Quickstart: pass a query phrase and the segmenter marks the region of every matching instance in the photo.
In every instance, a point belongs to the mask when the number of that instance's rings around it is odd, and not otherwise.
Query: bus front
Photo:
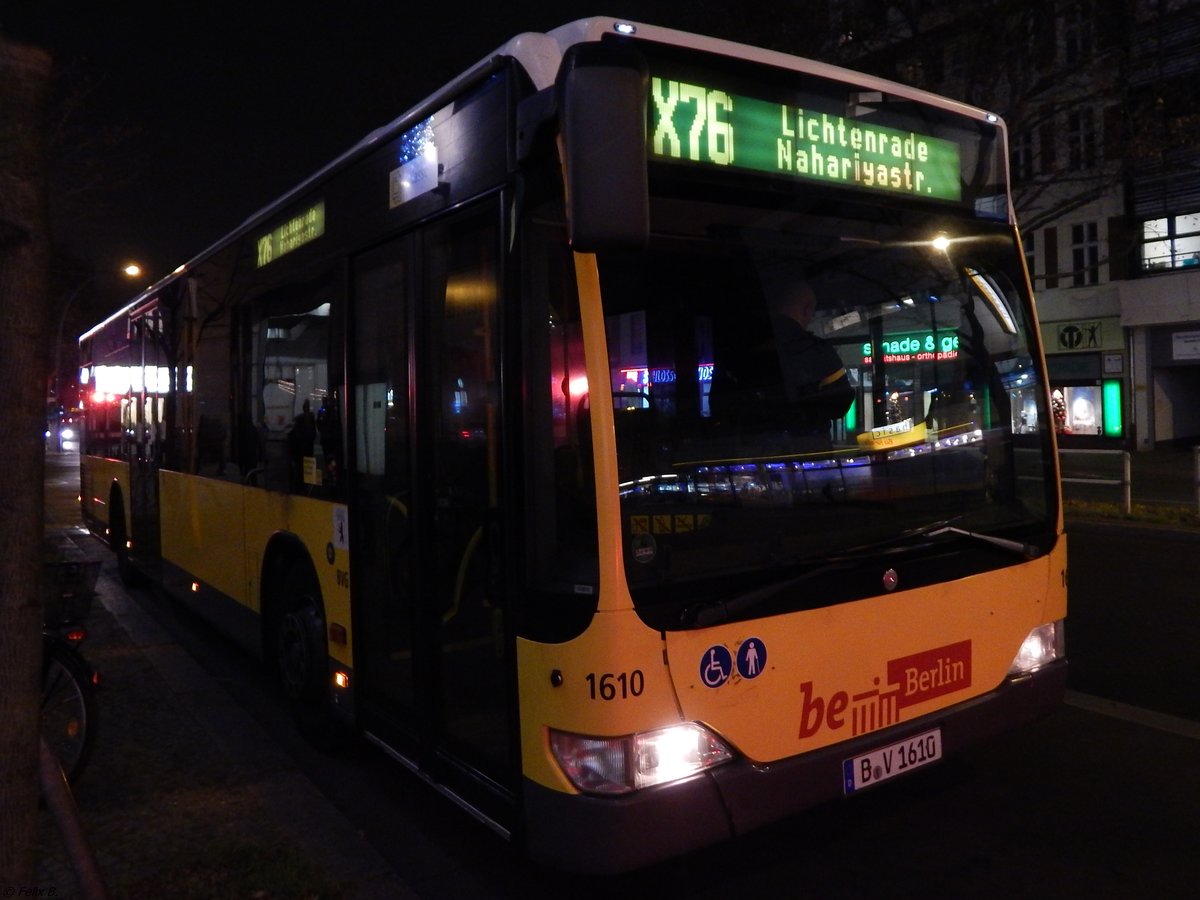
[[[568,175],[566,226],[577,237],[569,260],[551,197],[531,192],[525,261],[530,320],[547,324],[527,362],[531,382],[550,385],[529,413],[531,451],[527,566],[537,591],[518,641],[526,815],[534,855],[597,871],[625,868],[734,835],[826,800],[865,791],[1055,708],[1065,689],[1066,564],[1051,413],[1033,303],[1006,186],[1004,127],[995,117],[926,95],[793,59],[724,46],[707,53],[665,32],[644,29],[640,38],[610,39],[625,84],[635,70],[642,100],[648,232],[578,239],[590,226],[570,195],[608,156],[586,153],[579,133],[559,141]],[[560,116],[620,91],[579,90],[560,75]],[[619,137],[621,102],[602,115]],[[572,298],[541,313],[555,286]]]

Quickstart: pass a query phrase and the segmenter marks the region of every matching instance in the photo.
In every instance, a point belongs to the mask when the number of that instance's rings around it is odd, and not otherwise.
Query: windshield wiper
[[[906,531],[891,538],[854,547],[802,573],[726,599],[705,601],[692,605],[683,610],[680,619],[682,624],[688,627],[705,627],[725,622],[766,602],[782,593],[824,574],[844,570],[859,565],[865,557],[905,552],[922,546],[913,539],[930,539],[949,534],[984,543],[1012,553],[1026,560],[1034,558],[1042,553],[1036,545],[960,528],[952,524],[956,519],[948,519]]]
[[[1010,551],[1026,559],[1032,559],[1041,554],[1039,548],[1035,545],[1029,543],[1012,540],[984,533],[975,532],[949,525],[942,525],[938,523],[942,527],[935,527],[931,530],[922,532],[925,536],[934,537],[948,533],[972,539]]]
[[[1036,545],[1025,542],[1008,539],[986,533],[972,531],[958,527],[954,523],[965,517],[961,516],[945,519],[905,531],[894,537],[852,548],[847,553],[860,557],[864,551],[883,549],[894,551],[907,549],[910,541],[919,538],[932,538],[947,534],[951,534],[977,541],[1009,551],[1025,559],[1032,559],[1042,553]]]

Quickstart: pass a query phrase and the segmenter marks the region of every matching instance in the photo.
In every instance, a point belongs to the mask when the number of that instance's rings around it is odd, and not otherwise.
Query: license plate
[[[844,781],[844,792],[848,794],[870,787],[934,762],[942,758],[942,745],[940,729],[933,729],[844,761],[843,765]]]

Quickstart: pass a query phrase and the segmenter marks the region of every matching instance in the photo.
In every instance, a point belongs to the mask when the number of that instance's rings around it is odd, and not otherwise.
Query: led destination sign
[[[322,200],[266,234],[261,235],[257,240],[256,267],[260,268],[280,257],[322,236],[325,228],[325,206]]]
[[[705,86],[655,77],[651,78],[651,157],[660,159],[688,161],[708,166],[737,168],[822,182],[957,202],[961,197],[960,151],[954,142],[913,131],[903,131],[801,106],[756,99]]]

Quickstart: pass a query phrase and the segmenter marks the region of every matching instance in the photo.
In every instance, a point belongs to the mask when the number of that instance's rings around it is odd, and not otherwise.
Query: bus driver
[[[832,423],[846,414],[856,394],[843,363],[832,344],[808,330],[817,308],[817,297],[811,284],[802,278],[778,278],[763,284],[768,316],[757,336],[732,353],[721,379],[714,371],[714,415],[735,423],[742,433],[777,429],[781,442],[775,452],[802,452],[830,449]],[[717,398],[722,385],[717,382],[724,382],[725,397]]]
[[[822,431],[827,431],[829,423],[845,415],[854,398],[854,391],[840,357],[831,344],[810,332],[809,327],[817,307],[817,297],[809,281],[798,280],[782,285],[775,291],[768,291],[767,299],[787,404]]]

